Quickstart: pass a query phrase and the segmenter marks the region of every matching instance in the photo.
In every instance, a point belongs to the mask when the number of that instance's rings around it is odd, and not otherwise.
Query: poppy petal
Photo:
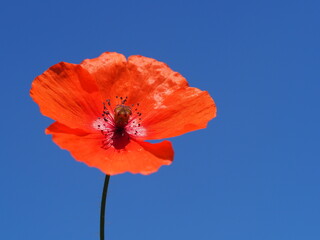
[[[164,141],[159,143],[153,144],[146,142],[140,142],[132,140],[129,143],[124,149],[118,150],[112,147],[106,149],[102,148],[103,135],[99,133],[86,133],[85,131],[77,129],[72,129],[60,123],[56,122],[47,128],[46,133],[53,135],[53,141],[63,149],[68,150],[76,160],[83,162],[88,165],[99,169],[106,174],[113,175],[127,172],[145,174],[150,174],[158,170],[163,165],[170,165],[173,159],[174,154],[172,146],[169,141]]]
[[[142,114],[141,123],[147,130],[147,135],[144,139],[157,139],[173,137],[192,131],[205,128],[208,122],[216,116],[216,107],[214,101],[206,91],[202,91],[196,88],[189,87],[188,83],[184,77],[178,73],[173,71],[164,63],[151,58],[140,56],[130,56],[127,62],[123,55],[115,53],[104,53],[98,58],[86,60],[80,64],[89,71],[96,79],[102,95],[106,98],[111,99],[117,96],[128,97],[127,105],[140,103],[138,109]]]
[[[123,88],[126,88],[130,82],[127,74],[128,72],[126,68],[127,64],[125,56],[121,54],[113,52],[105,52],[98,57],[93,59],[87,59],[83,61],[80,65],[90,73],[97,83],[100,90],[102,96],[104,100],[113,98],[120,95],[126,94]]]
[[[180,74],[170,69],[166,64],[153,59],[140,56],[130,56],[127,64],[136,66],[136,80],[142,79],[135,91],[137,96],[142,96],[140,110],[143,114],[141,123],[147,130],[147,139],[157,139],[173,137],[192,131],[205,128],[210,120],[216,116],[216,106],[209,93],[189,86],[185,78]],[[131,75],[132,73],[134,68],[131,68]],[[140,88],[140,94],[137,93]]]
[[[174,93],[169,95],[164,99],[162,104],[165,108],[153,111],[152,113],[146,114],[142,120],[141,124],[147,129],[146,138],[150,140],[155,139],[168,138],[178,136],[191,131],[205,128],[208,122],[216,116],[216,107],[214,101],[206,91],[202,91],[196,88],[187,87],[179,90]]]
[[[95,81],[88,72],[79,65],[61,62],[53,66],[39,76],[33,81],[30,93],[34,101],[39,104],[42,114],[62,123],[72,128],[76,128],[85,129],[89,132],[93,130],[92,123],[102,112],[103,107],[99,91],[95,82]]]
[[[178,73],[173,71],[164,63],[151,58],[140,56],[131,56],[127,59],[121,54],[110,52],[106,52],[96,58],[84,60],[80,65],[88,71],[96,80],[98,86],[104,99],[113,99],[117,96],[128,97],[128,104],[134,104],[142,102],[145,107],[153,107],[159,105],[159,95],[168,90],[173,91],[188,86],[187,81]]]

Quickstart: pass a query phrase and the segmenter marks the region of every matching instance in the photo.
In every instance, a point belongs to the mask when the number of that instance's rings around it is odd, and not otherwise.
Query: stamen
[[[141,117],[142,113],[138,109],[140,103],[133,104],[127,105],[128,97],[116,96],[114,97],[119,100],[116,105],[112,105],[110,99],[106,99],[103,103],[103,111],[101,115],[103,117],[98,117],[96,121],[93,122],[93,127],[101,132],[105,139],[102,142],[102,148],[107,149],[113,147],[119,150],[124,148],[129,143],[131,138],[142,137],[146,135],[146,130],[141,124]]]

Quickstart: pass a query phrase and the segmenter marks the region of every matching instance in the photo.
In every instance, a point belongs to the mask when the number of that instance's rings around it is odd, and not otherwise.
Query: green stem
[[[104,237],[105,215],[106,199],[107,195],[108,187],[110,176],[108,175],[106,175],[103,188],[101,203],[100,220],[100,240],[104,240],[105,239]]]

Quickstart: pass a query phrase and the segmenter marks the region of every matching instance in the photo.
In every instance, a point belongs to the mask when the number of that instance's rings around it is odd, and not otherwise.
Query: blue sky
[[[99,239],[99,207],[104,176],[100,171],[73,160],[67,151],[60,150],[43,131],[52,121],[39,113],[38,106],[28,97],[32,80],[52,65],[61,61],[78,63],[87,58],[94,58],[106,51],[117,51],[127,56],[139,54],[165,62],[188,79],[190,85],[210,92],[218,107],[218,117],[209,123],[208,128],[171,139],[176,153],[174,163],[149,176],[126,174],[111,177],[109,189],[107,212],[106,239],[117,240],[127,239],[152,240],[173,239],[198,240],[282,240],[320,240],[320,187],[319,166],[320,121],[319,104],[320,22],[318,1],[179,1],[175,0],[151,1],[61,1],[4,1],[0,7],[1,46],[0,56],[2,92],[0,96],[2,113],[1,121],[0,216],[0,239],[13,240],[19,239],[76,240]]]

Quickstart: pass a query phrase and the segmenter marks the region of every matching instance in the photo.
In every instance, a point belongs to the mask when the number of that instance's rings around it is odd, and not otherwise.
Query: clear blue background
[[[73,160],[67,151],[61,151],[43,131],[52,121],[39,113],[38,106],[28,97],[32,80],[52,65],[61,61],[78,63],[87,58],[93,58],[105,51],[116,51],[128,56],[138,54],[164,61],[173,69],[184,75],[192,86],[209,91],[218,105],[218,117],[210,122],[207,129],[194,132],[172,139],[176,152],[175,163],[150,176],[123,174],[111,178],[107,209],[106,239],[114,240],[135,239],[156,240],[171,239],[198,240],[316,240],[320,239],[320,159],[319,146],[320,36],[320,1],[248,1],[184,1],[173,0],[151,1],[86,1],[82,0],[28,1],[3,1],[0,8],[0,49],[1,99],[0,240],[33,240],[37,239],[56,240],[88,240],[99,239],[99,217],[100,199],[104,176],[100,171]]]

